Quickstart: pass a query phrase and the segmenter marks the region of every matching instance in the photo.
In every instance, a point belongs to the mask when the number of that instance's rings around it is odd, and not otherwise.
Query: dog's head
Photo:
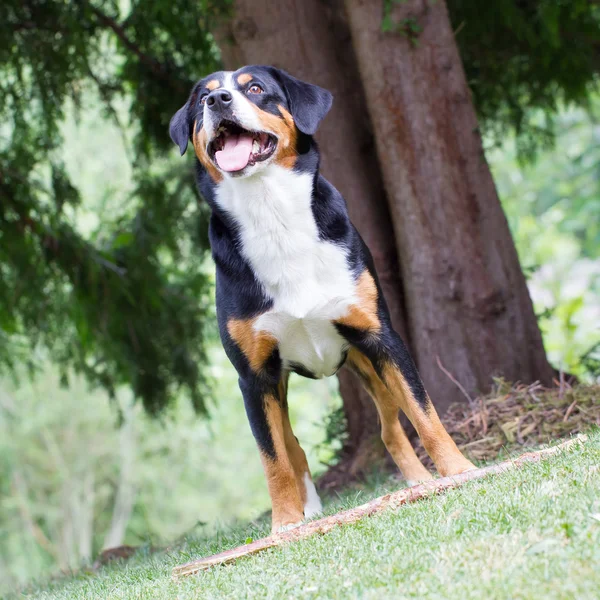
[[[170,136],[183,155],[191,139],[199,161],[216,182],[225,177],[238,177],[252,175],[273,162],[292,169],[298,153],[297,145],[301,135],[312,136],[331,107],[332,95],[325,89],[303,82],[276,68],[267,66],[246,66],[234,72],[217,72],[202,79],[195,85],[187,102],[172,118],[170,124]]]

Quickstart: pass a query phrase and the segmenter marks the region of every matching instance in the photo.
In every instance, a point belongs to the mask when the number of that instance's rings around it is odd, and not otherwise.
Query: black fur
[[[333,100],[332,94],[328,91],[315,85],[303,82],[293,77],[284,71],[271,67],[263,67],[279,82],[286,95],[288,106],[298,129],[303,133],[310,136],[315,134],[320,123],[329,111]]]
[[[262,452],[271,459],[275,459],[276,456],[273,439],[271,435],[264,408],[264,401],[265,395],[269,392],[258,378],[245,377],[240,377],[239,382],[240,389],[243,395],[245,408],[252,432],[259,447]]]

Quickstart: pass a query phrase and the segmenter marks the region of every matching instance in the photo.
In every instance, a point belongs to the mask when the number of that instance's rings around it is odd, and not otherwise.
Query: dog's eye
[[[260,94],[264,91],[260,85],[257,84],[253,84],[248,88],[247,93],[252,94]]]
[[[203,104],[204,104],[208,95],[207,92],[200,97],[200,103]]]

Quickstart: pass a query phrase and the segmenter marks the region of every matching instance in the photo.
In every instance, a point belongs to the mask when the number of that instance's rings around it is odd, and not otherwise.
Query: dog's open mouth
[[[210,142],[208,150],[210,156],[223,171],[232,172],[241,171],[246,167],[267,159],[274,153],[278,142],[274,135],[264,132],[254,132],[246,130],[234,123],[224,120],[219,126],[216,137]]]

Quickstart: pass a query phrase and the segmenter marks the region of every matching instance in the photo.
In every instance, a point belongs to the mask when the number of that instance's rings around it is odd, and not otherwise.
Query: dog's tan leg
[[[245,357],[247,364],[246,375],[240,378],[240,385],[249,422],[258,445],[272,503],[272,529],[274,533],[281,529],[300,524],[304,517],[304,487],[299,484],[296,464],[300,465],[298,451],[290,444],[289,437],[291,430],[287,413],[286,388],[288,374],[281,371],[281,363],[268,366],[268,361],[276,350],[277,342],[270,333],[254,330],[254,319],[243,320],[229,319],[227,326],[228,333]]]
[[[453,475],[475,468],[473,464],[463,456],[441,422],[433,404],[427,395],[427,404],[424,408],[416,399],[415,396],[399,368],[389,362],[383,369],[383,379],[387,388],[394,391],[394,396],[398,398],[400,406],[413,424],[419,435],[427,452],[434,462],[438,471],[442,476]]]
[[[380,370],[380,377],[368,358],[357,349],[351,349],[348,358],[349,362],[362,377],[376,402],[382,422],[382,438],[386,430],[386,436],[393,440],[392,445],[398,458],[392,454],[398,465],[408,479],[414,479],[404,471],[412,468],[417,475],[423,472],[415,465],[414,458],[418,460],[412,449],[408,451],[409,443],[402,429],[397,417],[399,409],[403,410],[415,427],[426,450],[434,462],[439,473],[443,476],[457,474],[475,467],[464,457],[441,423],[433,405],[427,396],[425,406],[419,403],[399,368],[390,361],[384,360]]]
[[[385,406],[378,410],[380,416],[382,429],[381,433],[384,443],[409,485],[413,485],[421,481],[432,479],[432,475],[423,465],[417,456],[399,420],[397,408]]]
[[[418,458],[399,420],[399,406],[397,401],[376,374],[369,360],[356,349],[352,349],[348,356],[348,366],[357,373],[375,403],[381,423],[381,437],[391,456],[407,481],[411,485],[421,481],[432,479],[431,475]]]
[[[287,400],[287,386],[288,374],[285,374],[282,378],[279,388],[280,399],[283,409],[282,414],[285,443],[288,455],[295,473],[297,486],[303,506],[304,516],[307,519],[319,514],[322,512],[322,506],[313,481],[305,454],[293,432],[290,421],[289,416]]]
[[[304,505],[300,490],[295,464],[298,456],[290,455],[286,441],[287,418],[285,410],[278,398],[268,393],[264,398],[264,408],[267,422],[273,444],[273,456],[261,450],[261,457],[266,477],[272,505],[272,531],[275,533],[283,529],[300,524],[304,518]]]

